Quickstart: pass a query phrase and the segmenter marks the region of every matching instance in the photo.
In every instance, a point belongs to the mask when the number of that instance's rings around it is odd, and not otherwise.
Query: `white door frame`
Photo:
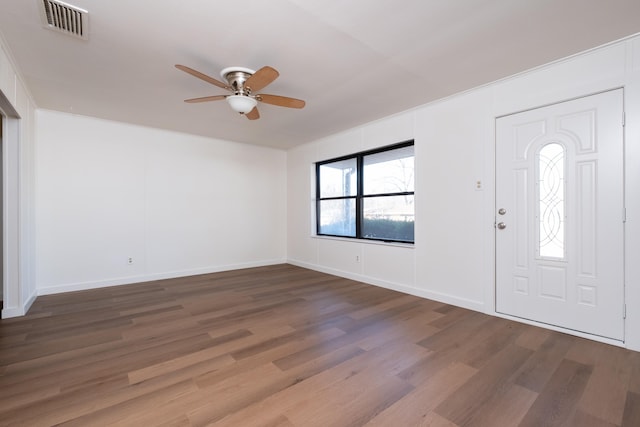
[[[492,315],[510,320],[572,335],[620,347],[627,347],[627,315],[623,320],[624,337],[622,341],[569,329],[549,324],[497,312],[497,273],[498,269],[497,248],[497,235],[496,231],[497,219],[497,170],[498,166],[497,159],[497,120],[504,117],[571,101],[620,89],[623,89],[623,110],[626,110],[626,86],[621,85],[571,97],[541,104],[494,116],[493,138],[494,138],[492,155],[488,156],[489,166],[493,171],[493,189],[490,217],[493,221],[492,239],[493,245],[493,280],[491,304],[490,310]],[[627,164],[626,129],[623,125],[623,154],[624,182],[623,199],[626,206],[627,190],[627,175],[626,170]],[[626,308],[627,300],[627,274],[626,261],[628,257],[626,243],[624,243],[624,260],[625,266],[623,270],[623,303]],[[628,238],[628,231],[625,223],[623,227],[623,241],[626,242]]]
[[[3,301],[2,318],[20,316],[25,314],[25,310],[20,273],[20,189],[19,185],[20,167],[20,116],[4,94],[0,91],[0,117],[3,121],[2,152],[2,209],[3,249],[2,253],[3,271],[2,277],[3,295]]]

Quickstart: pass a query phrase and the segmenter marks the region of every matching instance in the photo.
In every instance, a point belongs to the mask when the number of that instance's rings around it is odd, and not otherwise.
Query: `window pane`
[[[355,237],[356,233],[355,208],[355,199],[343,199],[339,200],[330,200],[320,201],[319,233],[341,236],[348,236]]]
[[[565,215],[564,184],[564,147],[556,142],[544,146],[539,153],[539,163],[538,167],[539,173],[539,253],[541,257],[554,258],[564,258],[564,219]]]
[[[414,195],[406,196],[392,196],[363,198],[363,212],[362,233],[363,237],[370,238],[411,242],[414,242]]]
[[[333,197],[355,196],[357,191],[357,162],[356,158],[353,158],[320,165],[320,198]]]
[[[364,194],[376,194],[406,192],[414,192],[414,146],[409,146],[401,148],[368,155],[363,157],[363,164]]]

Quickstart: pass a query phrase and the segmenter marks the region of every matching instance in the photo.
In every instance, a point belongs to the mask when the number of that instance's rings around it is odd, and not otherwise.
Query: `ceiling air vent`
[[[88,13],[87,11],[60,1],[52,0],[42,0],[42,18],[47,28],[54,30],[76,37],[87,40],[88,38]]]

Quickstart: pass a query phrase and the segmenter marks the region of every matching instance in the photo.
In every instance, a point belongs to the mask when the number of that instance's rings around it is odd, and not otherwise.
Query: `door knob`
[[[497,224],[497,228],[501,230],[505,229],[506,228],[506,224],[503,222],[501,222]]]

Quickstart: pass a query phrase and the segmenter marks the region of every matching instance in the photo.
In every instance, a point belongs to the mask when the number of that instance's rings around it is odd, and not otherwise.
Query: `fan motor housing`
[[[252,76],[255,72],[255,70],[243,67],[227,67],[220,72],[221,77],[227,81],[236,94],[247,94],[250,92],[244,88],[244,84],[248,78]]]

